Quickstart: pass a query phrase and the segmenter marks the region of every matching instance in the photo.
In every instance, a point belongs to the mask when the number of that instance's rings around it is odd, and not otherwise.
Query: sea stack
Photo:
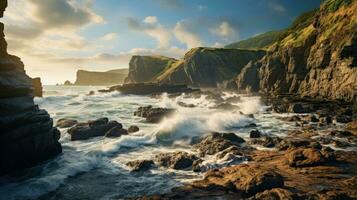
[[[12,171],[31,167],[41,162],[52,158],[62,152],[61,144],[58,141],[60,137],[60,133],[57,129],[53,127],[53,121],[45,110],[40,110],[33,100],[34,96],[34,89],[31,78],[27,76],[24,69],[24,65],[18,57],[7,54],[7,44],[4,37],[4,24],[0,22],[0,101],[0,176]],[[0,0],[0,17],[2,17],[7,5],[7,0]]]

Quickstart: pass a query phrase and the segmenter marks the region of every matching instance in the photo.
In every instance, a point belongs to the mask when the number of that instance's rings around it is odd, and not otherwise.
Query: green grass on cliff
[[[277,40],[284,31],[268,31],[270,32],[263,33],[248,39],[233,43],[226,46],[225,48],[234,48],[253,49],[264,49],[272,44],[277,41]]]
[[[354,1],[352,0],[328,0],[325,2],[325,6],[326,5],[329,12],[333,12],[337,11],[340,7],[345,6],[351,5],[350,4]]]

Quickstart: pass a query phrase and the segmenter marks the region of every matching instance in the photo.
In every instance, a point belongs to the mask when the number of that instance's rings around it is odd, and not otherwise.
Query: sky
[[[62,83],[66,80],[74,81],[77,69],[81,69],[97,71],[103,71],[128,67],[131,56],[136,55],[162,55],[177,58],[182,58],[185,52],[192,48],[201,46],[214,47],[222,47],[232,42],[239,41],[270,30],[278,30],[288,27],[297,16],[320,5],[321,0],[10,0],[4,18],[0,20],[5,24],[5,33],[8,44],[8,52],[21,57],[27,72],[31,77],[41,77],[43,84],[51,84]]]

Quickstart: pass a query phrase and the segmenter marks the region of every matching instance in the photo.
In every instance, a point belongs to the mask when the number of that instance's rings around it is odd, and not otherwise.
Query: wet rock
[[[311,107],[308,105],[307,105],[300,103],[293,103],[289,106],[288,110],[289,112],[296,113],[308,113],[312,111]]]
[[[285,121],[294,122],[300,122],[301,121],[301,117],[297,116],[298,115],[295,115],[286,117],[279,118]]]
[[[348,131],[344,131],[334,130],[330,132],[330,135],[333,136],[339,137],[341,138],[353,136],[354,135],[350,132]]]
[[[154,108],[151,106],[148,106],[144,107],[139,107],[137,111],[134,112],[134,116],[137,116],[146,118],[146,121],[150,123],[159,123],[163,118],[168,117],[174,114],[175,113],[175,109],[161,108]]]
[[[140,130],[138,126],[133,125],[128,128],[128,133],[132,133],[137,132]]]
[[[281,139],[278,137],[265,136],[257,139],[251,139],[253,140],[249,141],[249,144],[255,145],[259,145],[264,147],[271,148],[275,147],[280,143]]]
[[[89,96],[95,95],[95,91],[91,91],[86,95]]]
[[[321,149],[322,148],[320,144],[316,142],[312,142],[311,140],[305,139],[292,139],[284,138],[277,146],[278,150],[282,150],[295,149],[301,147],[305,147],[303,148],[309,147],[313,147],[319,149]]]
[[[357,132],[357,120],[354,120],[346,124],[346,129],[351,130],[356,130]]]
[[[319,118],[319,122],[324,123],[326,123],[328,125],[333,123],[333,120],[331,116],[327,116],[325,117],[321,117]]]
[[[105,136],[109,130],[113,129],[113,133],[114,135],[114,131],[122,129],[122,125],[119,123],[115,121],[109,121],[108,118],[100,118],[100,119],[89,121],[85,123],[79,123],[74,126],[66,131],[70,134],[72,142],[73,141],[78,140],[84,140],[92,138],[92,137]],[[113,128],[117,128],[115,130]]]
[[[244,154],[239,148],[235,146],[232,146],[228,148],[218,153],[217,152],[216,158],[220,159],[224,159],[222,158],[226,157],[227,154],[230,154],[236,156],[244,156]]]
[[[118,91],[125,94],[147,95],[153,94],[164,93],[188,93],[196,91],[200,91],[199,90],[190,88],[186,85],[175,85],[171,84],[151,83],[128,83],[128,84],[113,86],[109,88],[109,91]]]
[[[336,122],[343,123],[348,123],[352,121],[352,117],[348,115],[339,115],[335,117]]]
[[[239,193],[244,196],[252,196],[260,192],[271,189],[275,188],[279,188],[284,186],[284,181],[282,176],[278,173],[272,170],[267,170],[262,168],[258,165],[250,165],[242,164],[244,165],[233,166],[224,168],[217,170],[212,170],[206,173],[203,180],[194,182],[194,186],[202,188],[209,188],[220,187],[227,190],[240,192]]]
[[[212,109],[227,110],[235,110],[239,109],[239,106],[233,105],[229,103],[221,103],[213,107],[210,108]]]
[[[233,133],[224,134],[218,133],[211,133],[211,134],[207,136],[199,143],[194,145],[193,148],[194,149],[198,151],[200,156],[203,157],[206,155],[213,155],[228,148],[232,146],[236,146],[244,142],[244,140]]]
[[[124,129],[119,126],[115,127],[114,127],[109,130],[105,133],[105,137],[111,138],[120,137],[123,135],[128,135],[128,131]]]
[[[333,150],[328,148],[324,148],[321,150],[314,148],[300,148],[293,150],[286,155],[286,158],[290,167],[300,167],[317,166],[325,163],[334,161],[335,160],[335,156]]]
[[[309,115],[303,118],[303,119],[307,121],[307,122],[311,122],[315,123],[321,121],[314,115]]]
[[[56,127],[61,128],[68,128],[73,126],[77,124],[78,122],[77,120],[71,119],[59,119],[56,124]]]
[[[257,194],[253,197],[248,199],[251,200],[293,200],[297,199],[297,195],[295,194],[294,194],[288,190],[280,188],[273,188],[275,189],[267,190],[265,191]]]
[[[261,136],[261,134],[259,130],[251,130],[250,133],[249,137],[252,138],[260,138]]]
[[[153,161],[151,160],[134,160],[136,161],[131,161],[125,164],[132,169],[130,170],[134,172],[142,171],[146,171],[153,167],[155,165]]]
[[[182,107],[190,108],[197,107],[193,104],[189,104],[182,102],[177,102],[178,105]]]
[[[160,166],[166,167],[174,169],[179,170],[191,169],[194,161],[199,159],[194,155],[186,152],[174,152],[172,153],[162,153],[155,156],[155,162]]]

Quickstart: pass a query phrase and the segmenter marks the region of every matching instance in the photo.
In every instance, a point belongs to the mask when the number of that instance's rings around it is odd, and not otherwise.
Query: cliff
[[[4,38],[4,25],[0,22],[0,113],[0,176],[14,170],[21,169],[33,166],[43,161],[58,155],[62,150],[60,143],[58,141],[60,137],[60,133],[57,129],[53,127],[53,122],[48,113],[44,110],[40,109],[35,105],[33,100],[34,90],[32,83],[32,79],[26,75],[23,64],[20,59],[7,53],[7,44]],[[0,17],[2,17],[7,4],[7,0],[0,0]]]
[[[128,80],[132,80],[129,82],[156,82],[172,84],[183,84],[200,87],[215,87],[224,81],[234,78],[249,61],[254,61],[259,60],[266,53],[263,51],[232,49],[204,48],[195,48],[186,53],[182,60],[178,60],[165,58],[164,62],[161,57],[135,56],[132,59],[130,63],[130,70]],[[130,77],[141,77],[134,79]]]
[[[129,66],[129,72],[128,76],[125,81],[125,83],[133,83],[150,82],[154,82],[157,76],[164,72],[168,67],[178,61],[175,59],[162,56],[133,56],[130,61]]]
[[[32,81],[32,83],[34,91],[34,96],[37,97],[43,97],[43,89],[41,80],[38,76],[37,78],[33,78]]]
[[[119,69],[117,70],[112,70],[105,72],[96,72],[92,71],[78,70],[76,76],[76,80],[74,84],[75,85],[111,85],[122,84],[127,76],[128,74],[128,69]]]
[[[268,47],[278,40],[285,31],[268,31],[270,32],[263,33],[248,39],[233,43],[232,43],[228,45],[224,47],[226,48],[230,48],[249,49],[264,49]]]
[[[357,102],[357,32],[357,1],[345,0],[329,0],[324,2],[318,10],[307,13],[298,18],[291,28],[285,31],[279,39],[274,44],[270,46],[267,55],[257,62],[253,62],[247,65],[237,77],[236,82],[238,89],[269,94],[277,94],[288,93],[317,98],[325,98],[333,100],[340,100]]]

